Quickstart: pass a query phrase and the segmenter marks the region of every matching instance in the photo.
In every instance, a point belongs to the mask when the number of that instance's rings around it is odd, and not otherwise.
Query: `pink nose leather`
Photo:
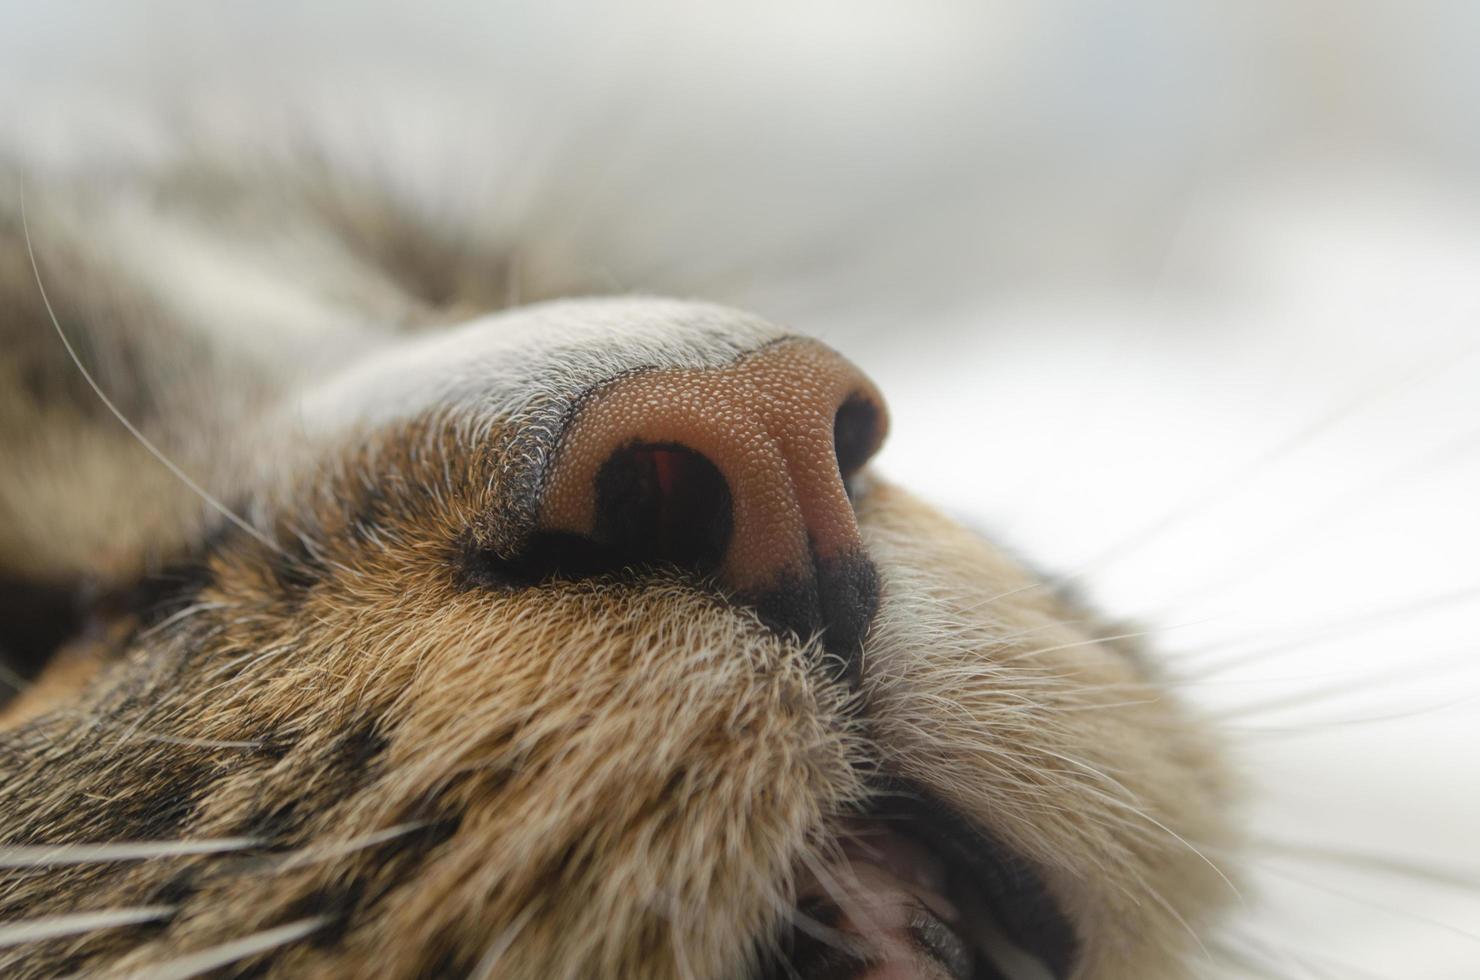
[[[845,481],[879,448],[887,429],[886,409],[877,387],[841,356],[815,341],[796,339],[771,344],[723,368],[652,370],[613,380],[587,397],[562,437],[542,494],[539,529],[613,544],[611,530],[639,509],[649,516],[626,547],[660,561],[703,552],[675,543],[694,535],[710,534],[714,544],[707,557],[690,562],[736,596],[758,596],[788,590],[814,593],[817,615],[783,616],[795,632],[835,628],[858,633],[858,624],[832,624],[837,589],[828,580],[834,569],[866,559]],[[616,472],[628,473],[626,492],[605,492]],[[871,617],[873,597],[864,597],[867,610],[843,610],[843,617]],[[728,523],[717,530],[696,525]]]

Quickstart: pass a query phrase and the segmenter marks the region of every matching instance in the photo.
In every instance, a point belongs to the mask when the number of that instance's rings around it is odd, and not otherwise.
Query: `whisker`
[[[1351,527],[1360,516],[1359,506],[1381,501],[1384,493],[1399,489],[1441,463],[1448,464],[1480,442],[1480,430],[1470,430],[1462,435],[1354,489],[1322,501],[1314,508],[1292,519],[1264,545],[1232,563],[1221,572],[1198,583],[1192,588],[1165,598],[1167,608],[1178,609],[1193,608],[1196,603],[1249,581],[1268,568],[1300,541],[1309,541],[1332,528],[1340,528],[1344,519]]]
[[[1302,974],[1308,975],[1308,970],[1298,974],[1289,971],[1288,956],[1247,935],[1229,936],[1214,941],[1213,948],[1221,962],[1220,977],[1227,977],[1229,964],[1241,970],[1235,977],[1251,977],[1257,980],[1302,980]]]
[[[276,866],[276,870],[284,870],[329,860],[372,847],[427,827],[429,821],[413,821],[338,842],[307,847],[295,852],[280,864]]]
[[[1212,651],[1226,650],[1231,647],[1238,651],[1234,654],[1215,659],[1202,667],[1191,666],[1198,677],[1209,676],[1307,646],[1313,643],[1358,633],[1367,628],[1437,609],[1480,602],[1480,589],[1466,588],[1383,608],[1370,613],[1328,623],[1298,627],[1285,633],[1288,638],[1262,647],[1237,649],[1248,640],[1219,643]]]
[[[487,949],[469,976],[468,980],[490,980],[499,962],[533,915],[533,906],[527,906],[519,914],[508,928],[504,929]]]
[[[1334,729],[1407,720],[1442,713],[1480,700],[1480,694],[1473,694],[1451,700],[1393,713],[1350,718],[1313,721],[1309,723],[1288,726],[1270,725],[1224,726],[1226,731],[1255,735],[1267,734],[1282,735],[1316,734]]]
[[[865,935],[884,932],[873,911],[859,902],[857,898],[858,881],[850,859],[839,850],[841,877],[833,875],[823,862],[814,855],[803,853],[800,860],[834,904],[859,924],[861,933]],[[811,932],[800,922],[796,922],[801,931],[834,948],[848,952],[857,952],[857,945],[852,936],[809,919],[809,923],[818,926],[818,932]],[[850,890],[846,883],[851,883],[855,890]]]
[[[296,921],[203,949],[174,959],[151,965],[129,974],[128,977],[152,980],[185,980],[244,958],[274,949],[300,939],[318,929],[330,920],[321,916]]]
[[[1201,953],[1202,957],[1209,962],[1213,962],[1213,957],[1203,939],[1182,914],[1155,889],[1143,882],[1142,885],[1151,900],[1169,914],[1191,937]]]
[[[975,612],[1002,600],[1027,592],[1043,589],[1051,589],[1058,586],[1060,579],[1052,578],[1033,582],[989,596],[964,607],[963,612]]]
[[[1096,790],[1096,794],[1112,805],[1119,807],[1144,820],[1165,833],[1184,846],[1209,867],[1226,885],[1241,904],[1247,906],[1247,900],[1241,891],[1221,868],[1201,850],[1189,841],[1143,810],[1125,801],[1108,794],[1103,794]]]
[[[84,365],[62,327],[45,289],[32,243],[25,204],[24,185],[20,197],[20,213],[23,235],[37,288],[55,331],[71,360],[90,388],[112,415],[118,420],[140,445],[198,497],[226,519],[270,550],[280,555],[284,554],[281,548],[266,535],[242,518],[199,485],[159,449],[130,421],[104,392]]]
[[[1160,634],[1179,627],[1175,625],[1108,635],[1096,636],[1076,641],[1045,647],[1029,648],[1018,654],[1000,661],[1002,663],[1011,663],[1025,658],[1121,640],[1138,639]],[[1178,624],[1182,625],[1197,625],[1195,624]]]
[[[171,915],[176,909],[172,906],[140,906],[138,907],[99,910],[50,916],[0,923],[0,948],[157,920]]]
[[[1403,908],[1389,905],[1316,882],[1274,866],[1268,862],[1260,861],[1255,863],[1261,870],[1297,884],[1395,916],[1443,930],[1476,942],[1480,942],[1480,933],[1476,933],[1444,921],[1425,916]]]
[[[1480,866],[1467,870],[1458,870],[1421,863],[1412,859],[1382,854],[1368,854],[1321,845],[1278,841],[1265,838],[1257,842],[1263,852],[1285,859],[1331,864],[1371,873],[1386,874],[1442,885],[1468,891],[1480,889]]]
[[[1092,558],[1075,573],[1076,577],[1101,570],[1132,555],[1188,519],[1206,511],[1264,475],[1275,463],[1301,449],[1331,429],[1344,422],[1363,408],[1447,368],[1456,361],[1472,353],[1475,348],[1468,348],[1455,354],[1447,352],[1442,356],[1435,355],[1429,362],[1411,366],[1407,372],[1392,380],[1358,392],[1341,404],[1309,423],[1294,434],[1263,452],[1226,479],[1220,480],[1172,508],[1170,512],[1110,546]],[[1391,371],[1384,371],[1383,376],[1391,378]]]
[[[1296,690],[1286,695],[1251,701],[1209,714],[1210,719],[1219,722],[1234,721],[1243,718],[1268,716],[1295,707],[1305,708],[1337,701],[1349,695],[1379,690],[1389,691],[1405,683],[1421,679],[1430,681],[1443,674],[1436,671],[1437,662],[1424,663],[1424,676],[1418,679],[1413,676],[1415,664],[1409,663],[1399,670],[1379,672],[1347,679],[1345,683],[1334,683],[1327,686]],[[1475,651],[1465,649],[1463,668],[1466,673],[1470,670]]]
[[[1366,673],[1354,678],[1351,669],[1330,669],[1305,673],[1283,673],[1236,677],[1221,677],[1214,673],[1205,675],[1191,670],[1185,676],[1165,678],[1161,683],[1164,687],[1199,689],[1250,687],[1280,688],[1305,681],[1352,681],[1349,687],[1412,683],[1454,672],[1466,671],[1473,666],[1477,651],[1471,646],[1447,650],[1416,662],[1406,662],[1401,667],[1386,671]],[[1308,688],[1305,693],[1312,694],[1348,689],[1347,684],[1326,688]]]
[[[1236,935],[1237,942],[1247,947],[1257,947],[1267,957],[1272,957],[1299,967],[1303,973],[1343,980],[1354,980],[1359,977],[1365,980],[1391,980],[1391,978],[1321,954],[1316,954],[1307,950],[1290,948],[1256,936],[1247,932],[1241,932]],[[1220,945],[1219,953],[1232,959],[1237,959],[1226,945]]]
[[[262,841],[247,836],[201,840],[123,842],[99,844],[33,845],[16,845],[0,846],[0,868],[27,868],[143,860],[234,851],[258,846]]]

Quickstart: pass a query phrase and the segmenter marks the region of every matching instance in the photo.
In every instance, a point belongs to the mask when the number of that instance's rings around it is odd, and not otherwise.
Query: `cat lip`
[[[828,854],[799,871],[796,907],[779,962],[761,974],[767,978],[795,977],[801,980],[1060,980],[1070,974],[1078,954],[1075,932],[1034,868],[990,835],[915,788],[896,784],[877,806],[846,821]]]

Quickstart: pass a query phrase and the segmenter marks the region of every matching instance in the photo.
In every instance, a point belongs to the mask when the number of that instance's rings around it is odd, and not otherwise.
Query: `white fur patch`
[[[312,384],[289,401],[290,423],[314,440],[412,418],[429,411],[450,409],[475,426],[512,416],[539,397],[567,400],[614,376],[639,369],[719,366],[787,332],[751,315],[715,305],[647,297],[589,299],[541,304],[472,320],[460,327],[390,344],[323,381]]]

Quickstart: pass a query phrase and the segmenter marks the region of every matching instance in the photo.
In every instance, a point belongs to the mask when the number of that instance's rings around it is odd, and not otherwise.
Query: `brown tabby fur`
[[[261,424],[292,390],[375,346],[495,307],[508,250],[352,185],[278,171],[246,180],[205,168],[52,185],[27,177],[27,220],[45,287],[63,327],[107,394],[152,441],[272,542],[270,547],[200,503],[105,412],[66,355],[39,294],[15,197],[0,208],[0,592],[76,596],[74,628],[40,680],[0,712],[0,854],[7,847],[227,840],[218,852],[0,868],[0,925],[92,910],[161,907],[152,921],[0,948],[0,973],[14,977],[151,972],[192,953],[267,933],[266,947],[233,960],[219,976],[744,977],[785,927],[796,872],[829,848],[839,821],[892,779],[911,780],[1037,865],[1080,937],[1079,978],[1106,980],[1197,975],[1197,943],[1233,895],[1206,858],[1233,848],[1232,794],[1215,738],[1162,687],[1143,655],[984,540],[892,486],[866,479],[857,496],[858,519],[884,588],[856,696],[832,681],[816,645],[778,636],[701,582],[657,572],[505,586],[469,570],[470,553],[505,547],[527,506],[527,412],[473,420],[460,401],[294,443]],[[126,208],[208,230],[363,327],[365,335],[305,332],[300,344],[251,358],[217,349],[222,331],[186,322],[134,271],[147,260],[113,243],[111,214]],[[0,608],[0,648],[39,606]],[[613,332],[597,343],[621,352],[626,338]]]

